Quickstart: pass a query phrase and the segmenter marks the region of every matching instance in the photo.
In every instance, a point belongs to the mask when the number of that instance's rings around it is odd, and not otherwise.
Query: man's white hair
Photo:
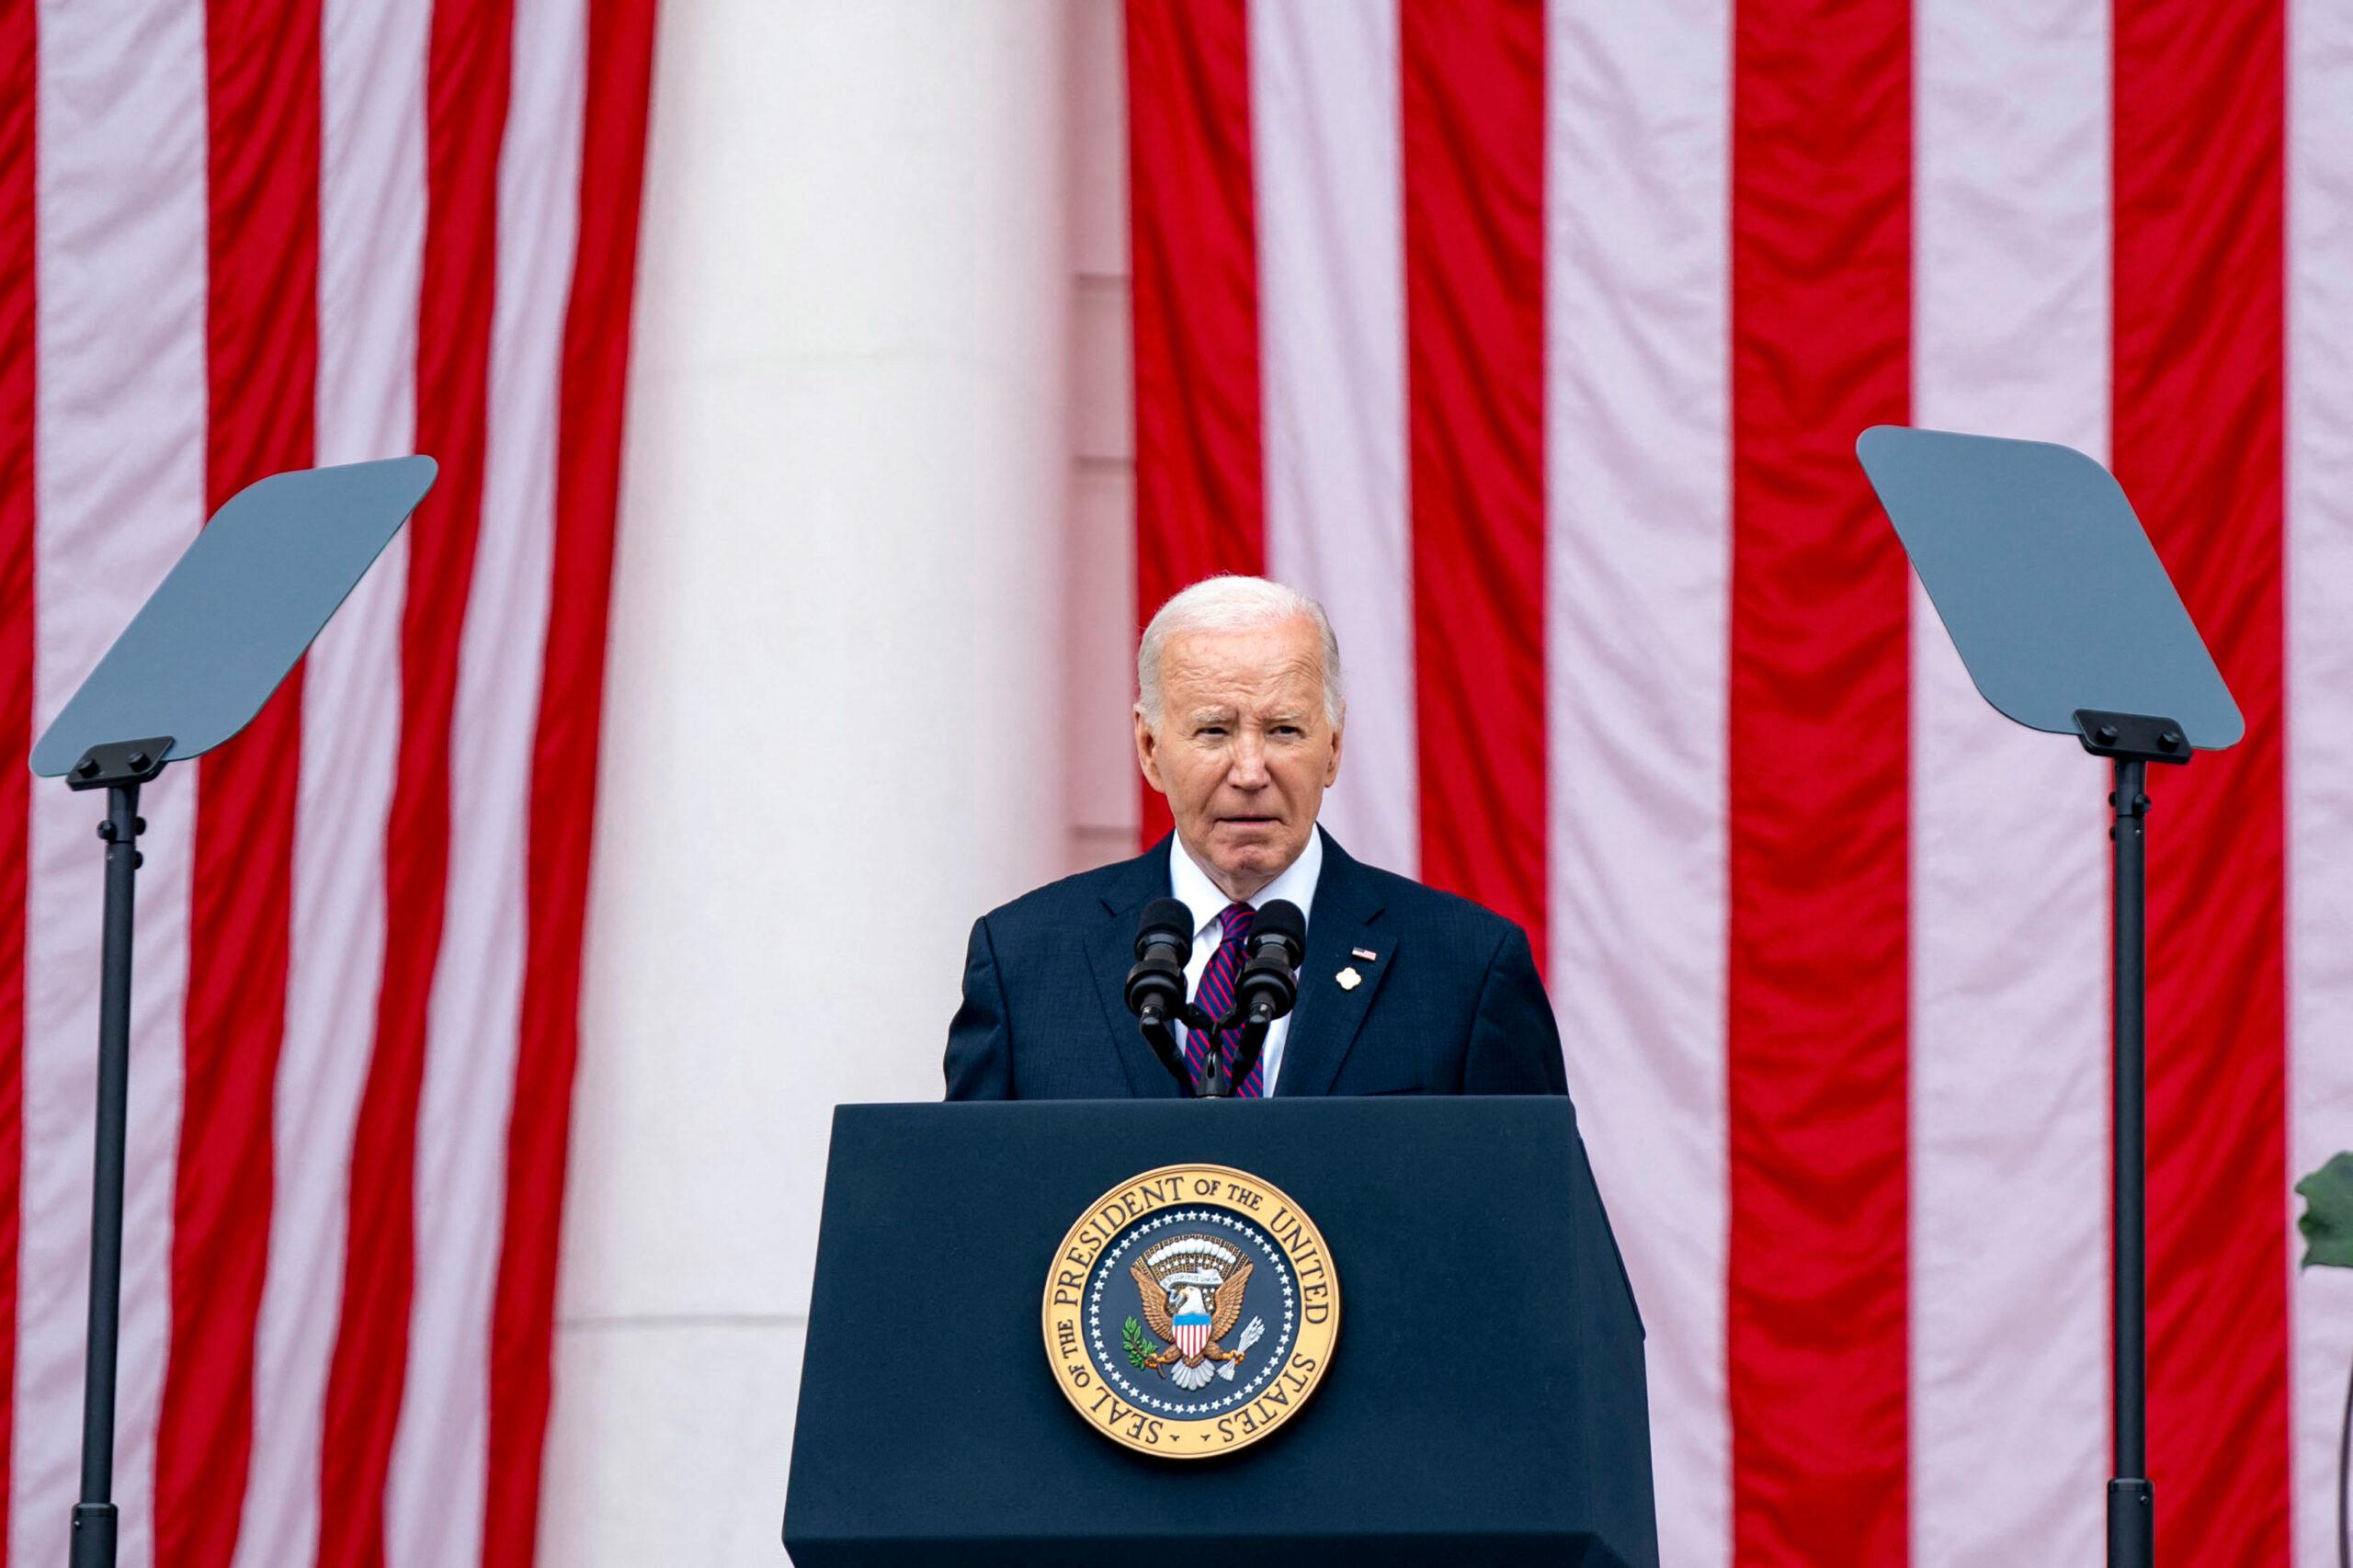
[[[1137,663],[1139,700],[1147,723],[1156,730],[1163,719],[1162,663],[1167,642],[1174,636],[1197,632],[1254,630],[1303,617],[1313,622],[1320,636],[1324,708],[1327,721],[1337,730],[1346,713],[1340,659],[1336,635],[1326,613],[1313,598],[1264,577],[1219,574],[1194,584],[1169,598],[1152,618],[1140,642]]]

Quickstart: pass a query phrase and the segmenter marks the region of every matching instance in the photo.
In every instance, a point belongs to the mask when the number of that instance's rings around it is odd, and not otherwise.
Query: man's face
[[[1311,619],[1301,617],[1254,630],[1179,634],[1169,639],[1161,655],[1162,718],[1156,732],[1137,709],[1134,736],[1145,780],[1166,796],[1182,844],[1230,897],[1245,901],[1283,871],[1303,851],[1324,790],[1337,776],[1342,734],[1326,718],[1320,637]]]

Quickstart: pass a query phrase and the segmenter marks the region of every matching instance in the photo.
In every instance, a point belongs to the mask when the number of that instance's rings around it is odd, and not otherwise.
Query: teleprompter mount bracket
[[[2076,709],[2074,715],[2084,748],[2090,754],[2116,760],[2186,765],[2195,754],[2180,725],[2171,719],[2140,714]]]
[[[89,747],[65,776],[70,790],[84,790],[150,782],[160,774],[175,742],[174,737],[164,736],[140,740],[100,744]]]

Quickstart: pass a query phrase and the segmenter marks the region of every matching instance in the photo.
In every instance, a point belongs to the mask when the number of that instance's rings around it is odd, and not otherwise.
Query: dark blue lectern
[[[797,1568],[892,1564],[1040,1565],[1168,1561],[1180,1555],[1237,1564],[1559,1563],[1649,1568],[1657,1563],[1641,1322],[1566,1099],[1394,1098],[1069,1102],[842,1107],[835,1124],[783,1535]],[[1059,1387],[1040,1334],[1040,1296],[1067,1231],[1103,1194],[1140,1172],[1183,1164],[1233,1166],[1279,1188],[1314,1218],[1345,1301],[1326,1376],[1296,1417],[1244,1450],[1188,1464],[1131,1451],[1089,1427]]]

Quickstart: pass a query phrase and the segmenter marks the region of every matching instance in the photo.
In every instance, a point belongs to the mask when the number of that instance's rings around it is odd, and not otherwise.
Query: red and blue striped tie
[[[1231,903],[1220,915],[1222,938],[1199,980],[1194,1002],[1211,1017],[1222,1017],[1233,1004],[1235,986],[1245,958],[1245,948],[1256,911],[1246,903]],[[1209,1030],[1194,1029],[1188,1034],[1187,1053],[1197,1083],[1205,1081],[1211,1043],[1230,1063],[1238,1050],[1244,1029],[1239,1026],[1216,1031],[1213,1043]],[[1245,1080],[1235,1086],[1235,1094],[1245,1098],[1263,1094],[1260,1064],[1255,1062]]]

